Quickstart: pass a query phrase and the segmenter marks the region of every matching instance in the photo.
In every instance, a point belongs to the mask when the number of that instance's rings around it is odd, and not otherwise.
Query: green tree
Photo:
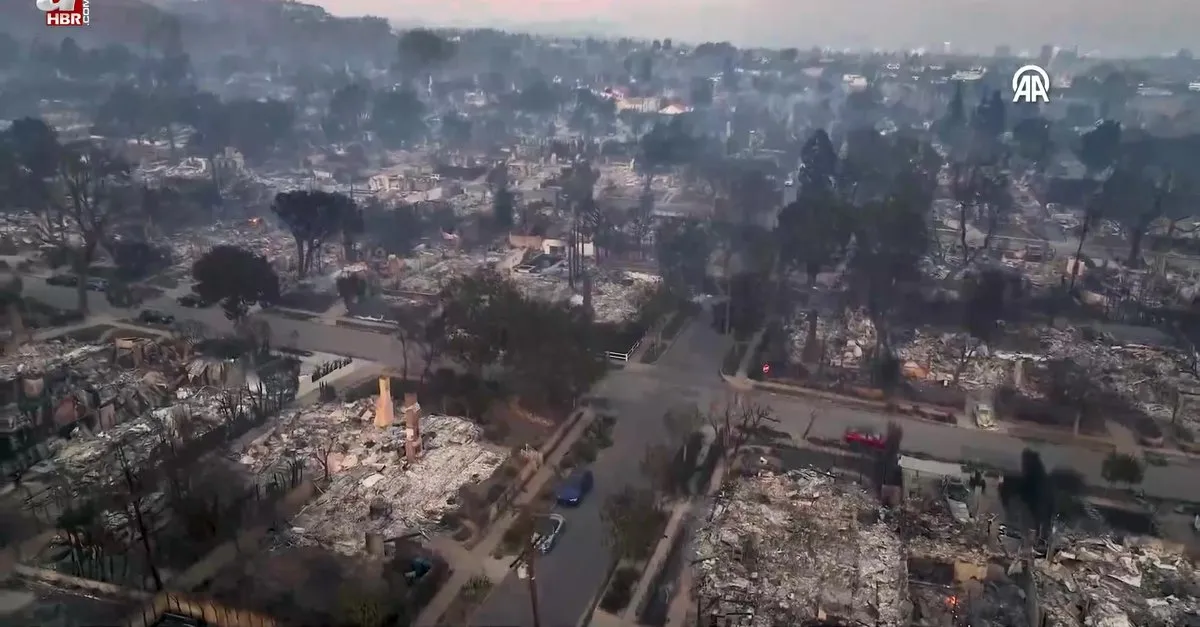
[[[603,376],[607,368],[600,339],[590,314],[587,310],[562,303],[550,303],[522,298],[503,319],[506,330],[502,337],[506,341],[502,359],[506,374],[506,387],[518,395],[527,406],[555,411],[567,411],[574,407],[575,400]]]
[[[210,250],[193,263],[192,274],[195,282],[194,291],[206,302],[219,302],[227,318],[234,321],[244,320],[250,306],[257,303],[268,304],[276,302],[279,297],[279,280],[266,258],[235,246],[221,245]]]
[[[426,109],[424,104],[413,90],[392,90],[378,91],[372,99],[370,126],[382,143],[389,148],[399,148],[421,137],[427,130],[424,120]]]
[[[368,86],[361,83],[355,82],[337,89],[330,98],[328,109],[322,122],[322,127],[327,137],[334,141],[346,141],[357,139],[363,128],[368,116],[371,95]]]
[[[297,253],[298,275],[304,277],[317,259],[321,246],[343,228],[345,212],[356,211],[353,201],[343,194],[320,191],[299,190],[277,193],[271,208],[290,231],[296,244]]]
[[[450,60],[456,53],[456,47],[454,43],[427,29],[419,28],[407,31],[401,35],[397,43],[397,66],[409,80],[416,80],[437,66]]]
[[[691,220],[666,219],[658,222],[654,238],[654,242],[658,264],[665,283],[678,294],[696,293],[703,290],[707,274],[709,259],[713,249],[712,234],[704,224]]]
[[[1032,164],[1037,172],[1043,172],[1048,164],[1054,148],[1049,120],[1038,116],[1020,119],[1013,128],[1013,139],[1015,143],[1017,156]]]
[[[876,355],[880,358],[890,354],[891,348],[890,324],[892,311],[897,304],[904,284],[919,277],[919,264],[928,247],[928,230],[922,203],[914,197],[916,190],[908,189],[887,200],[870,202],[856,209],[855,228],[855,248],[849,264],[851,286],[857,298],[874,324],[876,331]]]
[[[360,582],[348,582],[341,587],[338,594],[338,612],[339,618],[348,627],[385,627],[394,609],[385,591],[372,589],[375,586],[365,585]]]
[[[1132,455],[1113,451],[1108,454],[1102,462],[1101,473],[1103,478],[1110,484],[1123,483],[1130,487],[1143,481],[1145,474],[1145,468],[1141,460]]]
[[[517,314],[524,312],[522,296],[513,284],[495,272],[482,271],[477,273],[455,278],[444,286],[439,297],[442,304],[442,319],[451,355],[474,375],[481,375],[485,367],[494,363],[508,346],[510,325],[519,322]]]
[[[1114,165],[1120,155],[1120,148],[1122,133],[1121,125],[1117,122],[1111,121],[1104,121],[1092,130],[1082,135],[1078,151],[1078,157],[1085,167],[1090,177],[1098,177],[1107,169]]]
[[[845,243],[844,219],[838,214],[845,210],[831,191],[815,191],[810,193],[805,193],[793,203],[783,208],[779,215],[776,233],[784,269],[801,269],[807,277],[809,285],[814,285],[821,269],[831,262]]]
[[[492,209],[494,218],[498,227],[506,230],[511,229],[514,224],[515,212],[515,198],[513,193],[507,188],[501,188],[494,193]]]

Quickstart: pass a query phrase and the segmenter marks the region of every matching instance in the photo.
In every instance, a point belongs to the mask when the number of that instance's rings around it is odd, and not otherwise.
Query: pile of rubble
[[[742,480],[719,496],[709,517],[709,524],[697,534],[693,548],[700,570],[696,575],[698,601],[717,621],[748,626],[795,624],[827,616],[856,623],[892,626],[906,624],[907,572],[903,547],[897,534],[880,520],[880,503],[858,485],[846,483],[806,469],[782,475],[767,473]]]
[[[819,316],[816,322],[816,339],[825,352],[827,365],[854,371],[863,365],[863,360],[875,346],[876,332],[874,325],[864,313],[858,310],[848,310],[843,314]],[[800,312],[789,326],[790,350],[789,358],[794,363],[801,363],[806,346],[809,322],[807,312]]]
[[[163,403],[169,394],[169,383],[159,371],[126,369],[114,364],[111,344],[79,344],[69,341],[30,343],[0,362],[0,378],[6,385],[0,388],[0,421],[10,433],[30,424],[51,422],[57,429],[66,429],[80,423],[80,434],[108,429]]]
[[[642,294],[660,281],[659,277],[643,273],[624,271],[606,271],[590,267],[592,296],[592,307],[597,323],[620,323],[631,319],[636,315]],[[514,282],[526,297],[551,302],[571,301],[581,303],[583,297],[569,287],[565,264],[537,274],[515,273],[511,275]]]
[[[1184,365],[1186,356],[1172,348],[1122,342],[1103,332],[1088,328],[1011,328],[995,347],[979,343],[962,332],[936,332],[929,329],[915,329],[906,341],[898,341],[895,349],[906,378],[942,382],[952,381],[956,372],[961,368],[958,385],[966,390],[992,390],[1001,385],[1015,384],[1027,398],[1040,398],[1046,395],[1042,379],[1037,374],[1036,364],[1052,360],[1066,360],[1083,369],[1089,380],[1126,398],[1149,416],[1162,420],[1171,420],[1175,392],[1179,389],[1200,386]],[[827,365],[857,371],[874,346],[875,330],[869,319],[860,312],[851,311],[842,316],[821,316],[816,323],[817,339],[825,349]],[[806,344],[808,323],[806,314],[799,314],[790,326],[790,360],[800,363]],[[1200,423],[1192,424],[1190,414],[1180,416],[1180,422],[1200,434]],[[1017,361],[1034,367],[1024,369],[1029,376],[1014,376]],[[1020,346],[1023,350],[1003,350],[1008,346]]]
[[[1075,541],[1056,553],[1051,561],[1036,560],[1035,575],[1039,584],[1041,607],[1051,616],[1051,624],[1069,626],[1128,627],[1134,625],[1193,625],[1200,612],[1200,573],[1183,554],[1182,548],[1153,538],[1127,539],[1123,545],[1104,538]]]
[[[615,274],[602,274],[598,272],[594,274],[593,285],[592,306],[597,322],[623,322],[631,319],[638,314],[637,308],[642,294],[651,289],[661,281],[660,277],[643,273],[625,271]]]
[[[911,379],[941,382],[953,381],[958,373],[958,385],[965,389],[990,389],[1005,383],[1011,377],[1012,363],[1002,358],[994,358],[986,344],[979,343],[964,332],[951,332],[936,334],[924,329],[916,329],[910,340],[896,348],[897,357],[901,360],[903,372]]]
[[[173,268],[189,274],[194,261],[214,247],[220,245],[233,245],[263,256],[284,268],[288,268],[295,263],[296,252],[294,238],[285,230],[272,226],[267,220],[256,218],[249,224],[244,220],[219,222],[205,226],[188,229],[166,238],[166,242],[172,253]],[[339,267],[337,246],[325,245],[320,254],[320,259],[316,261],[316,267]]]
[[[425,250],[414,257],[405,259],[396,287],[403,291],[427,294],[437,294],[445,284],[458,277],[471,274],[487,267],[493,266],[503,260],[504,255],[499,253],[473,253],[463,252],[452,249]]]
[[[371,401],[317,406],[296,413],[247,448],[239,460],[253,472],[270,472],[294,460],[305,461],[314,477],[328,472],[332,481],[326,490],[295,519],[290,534],[297,544],[323,546],[348,555],[362,552],[366,534],[376,534],[386,541],[436,523],[451,506],[461,486],[486,480],[504,461],[508,452],[483,442],[478,426],[461,418],[438,415],[423,416],[420,421],[422,456],[411,462],[405,457],[406,427],[398,423],[381,429],[372,422],[374,411]]]
[[[93,434],[81,433],[69,440],[55,442],[51,464],[72,479],[72,489],[81,490],[94,486],[110,485],[119,478],[120,469],[117,462],[116,450],[120,448],[133,469],[142,468],[160,446],[173,442],[177,444],[196,439],[221,427],[225,421],[219,392],[210,388],[194,391],[182,389],[176,391],[176,398],[170,405],[162,406],[168,394],[164,381],[157,386],[146,383],[137,389],[144,398],[144,411],[126,420],[119,420],[111,427]]]
[[[11,380],[24,375],[34,373],[50,373],[65,367],[78,365],[82,367],[88,363],[90,358],[112,349],[110,344],[84,344],[68,339],[57,339],[48,341],[28,343],[21,346],[17,351],[3,356],[0,360],[0,380]]]
[[[23,210],[6,212],[0,219],[0,237],[9,242],[18,250],[34,250],[47,239],[45,220],[34,212]]]

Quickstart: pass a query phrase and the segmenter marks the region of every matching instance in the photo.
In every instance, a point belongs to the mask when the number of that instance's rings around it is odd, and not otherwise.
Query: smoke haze
[[[820,46],[894,49],[938,46],[948,40],[955,50],[989,52],[1000,43],[1035,50],[1045,43],[1079,47],[1082,52],[1097,50],[1106,54],[1161,54],[1197,45],[1196,24],[1200,24],[1200,3],[1193,0],[1146,0],[1136,3],[1107,0],[846,0],[408,0],[316,0],[337,15],[378,15],[399,22],[511,28],[528,27],[646,37],[672,37],[681,41],[727,40],[741,46],[798,47]]]

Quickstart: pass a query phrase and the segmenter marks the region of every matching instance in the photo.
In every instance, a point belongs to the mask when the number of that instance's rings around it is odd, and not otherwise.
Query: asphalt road
[[[655,367],[636,366],[610,374],[593,393],[609,400],[619,417],[612,447],[602,452],[592,468],[596,478],[596,490],[581,507],[563,512],[568,524],[555,550],[538,561],[538,587],[542,624],[560,626],[576,625],[598,593],[608,561],[604,528],[598,513],[605,497],[627,484],[643,482],[639,465],[646,447],[665,438],[661,417],[668,408],[695,402],[703,407],[726,396],[728,389],[716,373],[724,341],[702,325],[692,324]],[[1049,467],[1068,466],[1082,473],[1089,483],[1104,485],[1100,470],[1103,454],[1083,448],[1028,441],[1008,435],[882,415],[822,401],[755,391],[746,393],[746,399],[769,406],[780,421],[774,425],[782,444],[801,441],[803,437],[838,439],[849,428],[885,429],[889,420],[896,420],[904,428],[903,451],[946,459],[972,460],[1016,470],[1023,449],[1038,449]],[[473,625],[533,625],[527,582],[510,573],[473,617]],[[1195,499],[1195,486],[1200,480],[1200,466],[1181,462],[1164,467],[1148,466],[1143,488],[1148,496],[1171,499]],[[788,449],[807,460],[802,450]]]
[[[560,627],[577,625],[601,587],[610,561],[600,510],[605,499],[630,484],[645,485],[640,466],[646,448],[667,438],[662,419],[667,410],[696,403],[705,408],[728,393],[717,372],[727,344],[704,320],[688,325],[654,368],[635,365],[613,372],[594,388],[591,396],[606,399],[617,418],[611,447],[602,451],[591,467],[595,477],[595,491],[577,508],[560,511],[567,520],[563,535],[555,549],[537,562],[541,624]],[[514,570],[498,586],[472,618],[473,625],[533,625],[527,582],[518,578]]]
[[[404,356],[400,342],[387,334],[290,318],[263,310],[251,316],[267,321],[271,334],[272,344],[347,356],[379,362],[397,368],[404,367]],[[170,292],[162,297],[147,301],[138,307],[129,309],[115,308],[109,304],[102,293],[92,292],[89,298],[89,309],[96,318],[133,318],[143,309],[151,309],[173,315],[178,320],[191,320],[200,322],[217,333],[232,332],[232,324],[217,306],[201,309],[182,307],[174,299],[188,290]],[[75,289],[48,285],[41,279],[25,276],[23,294],[57,307],[74,309],[78,303]],[[409,368],[410,372],[421,368],[420,358],[410,349]]]
[[[1081,473],[1091,485],[1106,485],[1100,472],[1105,453],[1085,448],[1023,439],[1006,434],[882,415],[826,402],[754,391],[750,397],[773,408],[781,422],[774,427],[798,441],[808,429],[809,438],[840,439],[848,428],[868,427],[882,432],[890,420],[897,422],[904,430],[902,449],[908,453],[917,453],[947,460],[977,461],[1012,470],[1018,470],[1020,453],[1026,448],[1038,450],[1048,467],[1069,467]],[[1200,495],[1195,486],[1200,484],[1200,464],[1180,460],[1165,466],[1146,466],[1145,481],[1139,486],[1147,496],[1175,500],[1196,500]]]

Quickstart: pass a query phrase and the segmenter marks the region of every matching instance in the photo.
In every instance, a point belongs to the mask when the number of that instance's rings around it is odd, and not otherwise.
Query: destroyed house
[[[35,446],[55,433],[65,434],[77,429],[93,432],[104,431],[161,404],[169,390],[169,383],[163,374],[155,370],[144,371],[114,367],[114,356],[105,345],[84,345],[31,368],[12,369],[0,365],[0,463],[22,456],[24,463],[37,463]]]

